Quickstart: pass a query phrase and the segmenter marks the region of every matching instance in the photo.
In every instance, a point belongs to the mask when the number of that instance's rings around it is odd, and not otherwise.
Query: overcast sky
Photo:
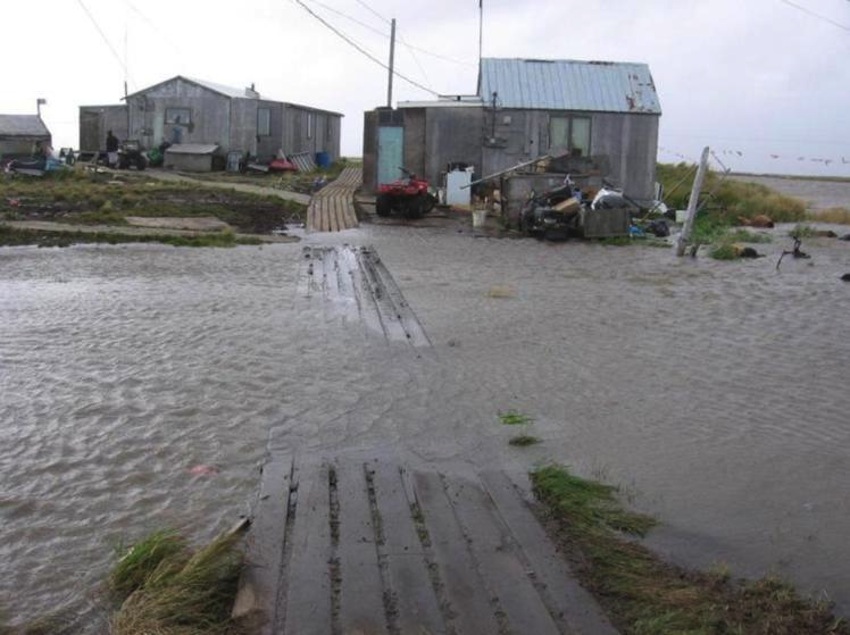
[[[41,111],[57,146],[78,146],[78,105],[119,103],[126,78],[131,93],[179,74],[238,87],[254,84],[265,97],[344,112],[342,150],[344,155],[361,156],[363,112],[387,102],[387,71],[347,43],[304,9],[305,5],[384,64],[389,54],[389,18],[397,18],[396,71],[438,94],[473,94],[476,90],[479,37],[479,3],[475,0],[320,0],[40,0],[36,2],[3,2],[3,60],[0,64],[0,113],[34,113],[39,96],[48,100]],[[649,64],[662,104],[659,162],[696,161],[704,145],[710,145],[720,164],[742,171],[850,176],[850,0],[598,0],[592,3],[563,0],[484,0],[483,56],[642,62]],[[434,95],[396,76],[393,100],[428,100]]]

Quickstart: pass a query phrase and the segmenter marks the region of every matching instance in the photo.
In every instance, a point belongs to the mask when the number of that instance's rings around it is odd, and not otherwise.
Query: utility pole
[[[691,234],[696,214],[698,210],[698,200],[708,167],[709,147],[705,147],[702,154],[700,164],[693,184],[686,214],[685,222],[682,230],[677,242],[677,256],[680,257],[684,256],[687,242]]]
[[[391,37],[390,44],[389,67],[388,89],[387,104],[387,108],[392,108],[393,74],[394,76],[394,54],[396,30],[396,20],[394,17],[391,21]]]

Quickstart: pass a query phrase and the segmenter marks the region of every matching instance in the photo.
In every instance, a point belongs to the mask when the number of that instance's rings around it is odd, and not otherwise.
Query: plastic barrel
[[[330,167],[331,163],[330,156],[328,152],[317,152],[316,155],[315,160],[318,167],[322,168],[326,168]]]

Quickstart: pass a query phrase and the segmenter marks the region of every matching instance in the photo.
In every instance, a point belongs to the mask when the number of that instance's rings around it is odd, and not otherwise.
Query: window
[[[310,112],[307,115],[307,139],[313,139],[315,120],[314,113]]]
[[[178,124],[187,125],[191,123],[191,109],[187,108],[167,108],[165,112],[165,124]]]
[[[591,134],[591,119],[587,117],[561,116],[550,116],[550,149],[557,149],[566,150],[574,155],[583,156],[589,156],[591,146],[590,142]]]
[[[269,108],[258,108],[257,115],[257,136],[270,136],[271,132],[270,128],[271,112]]]

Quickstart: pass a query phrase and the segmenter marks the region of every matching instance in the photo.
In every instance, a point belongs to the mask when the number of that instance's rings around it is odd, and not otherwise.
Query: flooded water
[[[378,454],[448,470],[467,465],[522,470],[551,460],[571,465],[577,472],[624,485],[638,506],[659,516],[663,524],[650,543],[675,561],[702,566],[723,560],[742,576],[775,571],[791,578],[806,592],[827,594],[846,616],[850,609],[850,548],[846,540],[850,515],[850,431],[848,382],[850,286],[838,278],[850,269],[850,244],[820,238],[804,243],[813,260],[775,263],[784,241],[758,247],[770,257],[746,262],[677,259],[667,250],[489,239],[435,228],[373,227],[291,244],[215,251],[151,246],[0,249],[0,600],[14,620],[36,616],[63,604],[85,611],[114,556],[115,546],[168,525],[200,541],[246,514],[259,482],[259,469],[268,446],[305,455]],[[387,338],[358,309],[303,285],[307,264],[302,246],[343,244],[373,246],[427,336],[416,345]],[[524,450],[506,444],[517,430],[499,424],[498,414],[513,409],[534,418],[529,431],[544,442]]]

